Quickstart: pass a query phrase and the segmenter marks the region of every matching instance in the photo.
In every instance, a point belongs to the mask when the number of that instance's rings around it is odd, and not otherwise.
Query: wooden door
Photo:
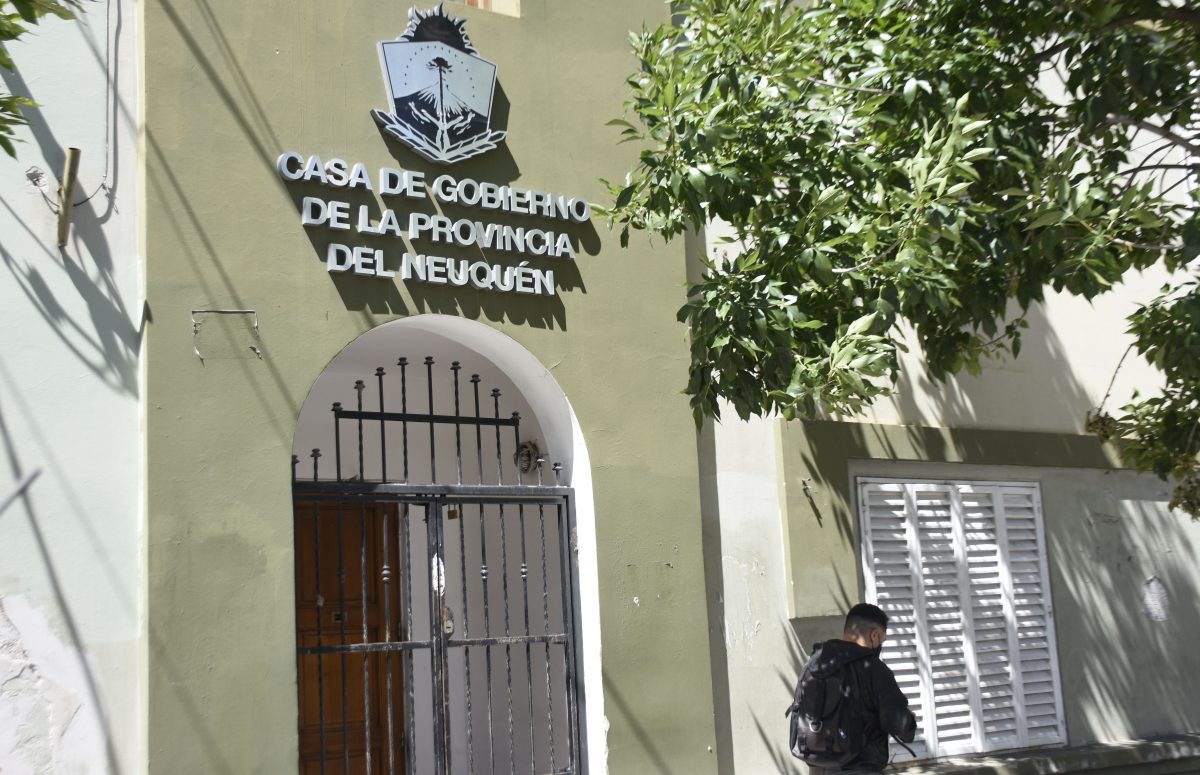
[[[297,647],[335,646],[403,640],[398,590],[402,575],[396,543],[398,516],[394,505],[304,501],[295,503],[296,595]],[[403,679],[403,652],[374,651],[365,653],[298,655],[300,775],[405,775]],[[385,631],[385,609],[391,622],[390,632]],[[393,540],[384,542],[385,529]],[[389,675],[391,697],[389,726]]]

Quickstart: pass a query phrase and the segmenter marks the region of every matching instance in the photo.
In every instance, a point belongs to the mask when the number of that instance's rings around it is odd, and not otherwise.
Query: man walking
[[[833,771],[882,773],[888,763],[888,736],[893,735],[903,742],[911,742],[915,736],[916,720],[890,669],[881,661],[879,654],[887,637],[888,617],[879,607],[861,603],[851,608],[846,617],[842,637],[817,644],[798,685],[795,700],[788,713],[793,714],[792,753],[814,767]]]

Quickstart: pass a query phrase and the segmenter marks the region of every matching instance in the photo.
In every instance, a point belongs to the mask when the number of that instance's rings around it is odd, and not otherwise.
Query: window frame
[[[1054,612],[1053,595],[1040,482],[1032,479],[954,478],[915,475],[910,470],[901,475],[855,472],[852,477],[863,599],[876,604],[880,593],[876,581],[867,494],[868,487],[884,485],[895,488],[904,497],[904,518],[913,605],[913,639],[920,705],[927,712],[919,725],[917,740],[923,743],[924,754],[918,753],[918,760],[974,753],[987,753],[1066,745],[1069,740],[1064,708]],[[921,559],[920,528],[913,494],[918,487],[947,491],[958,586],[957,604],[964,640],[963,661],[971,723],[970,741],[945,746],[937,738],[938,716],[935,710],[927,615],[929,608],[924,601],[924,573],[913,568]],[[989,745],[985,729],[973,618],[974,598],[967,556],[960,556],[959,548],[969,553],[973,544],[967,535],[967,516],[962,507],[962,494],[989,492],[994,523],[995,548],[1006,615],[1006,634],[1011,678],[1007,686],[1013,697],[1016,744]],[[1008,558],[1012,547],[1007,538],[1010,517],[1005,513],[1004,487],[1011,493],[1025,490],[1030,498],[1036,541],[1037,569],[1045,620],[1045,640],[1051,679],[1056,733],[1053,740],[1030,740],[1031,732],[1026,715],[1025,685],[1013,577]],[[893,753],[908,760],[908,753],[893,743]],[[930,728],[933,732],[933,745],[928,744]],[[1023,695],[1019,703],[1015,700],[1018,691]]]
[[[453,4],[471,8],[478,10],[516,18],[521,18],[521,0],[448,0]]]

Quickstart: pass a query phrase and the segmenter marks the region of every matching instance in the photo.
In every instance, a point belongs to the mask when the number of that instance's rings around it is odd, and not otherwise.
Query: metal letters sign
[[[464,29],[466,21],[449,17],[441,4],[424,12],[410,8],[408,27],[398,40],[380,42],[379,47],[383,75],[392,111],[372,110],[372,116],[384,130],[430,161],[447,164],[465,160],[495,148],[505,138],[506,132],[492,129],[490,125],[497,66],[478,55]]]

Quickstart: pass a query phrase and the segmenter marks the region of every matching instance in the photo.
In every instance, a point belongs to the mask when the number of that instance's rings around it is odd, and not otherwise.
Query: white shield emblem
[[[505,137],[505,132],[492,130],[490,124],[497,67],[478,55],[465,32],[465,20],[451,19],[440,5],[424,13],[410,8],[408,28],[398,40],[379,43],[380,60],[392,110],[372,110],[372,116],[384,130],[429,160],[447,164],[467,159],[495,148]]]

